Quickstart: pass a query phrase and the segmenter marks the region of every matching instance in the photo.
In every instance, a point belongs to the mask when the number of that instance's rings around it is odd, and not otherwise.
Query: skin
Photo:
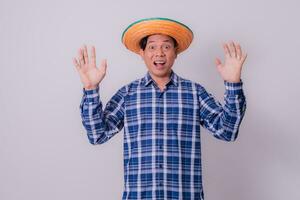
[[[149,36],[147,42],[145,50],[140,49],[140,55],[141,57],[144,61],[152,78],[156,83],[160,90],[163,90],[165,86],[168,82],[170,77],[172,67],[176,58],[177,58],[176,48],[174,47],[174,43],[171,37],[164,35],[160,35],[156,34],[158,35],[153,35]]]
[[[87,46],[85,45],[78,50],[78,55],[77,59],[73,57],[73,63],[75,66],[79,74],[82,83],[84,88],[87,90],[91,90],[97,88],[100,83],[106,75],[107,63],[106,59],[102,60],[100,65],[97,68],[96,61],[96,53],[95,48],[93,45],[91,48],[91,55],[90,59],[88,55]]]
[[[151,76],[161,90],[163,90],[169,81],[171,70],[175,60],[177,57],[176,49],[170,37],[165,35],[156,34],[149,36],[145,50],[140,50],[140,55],[148,69]],[[88,55],[87,46],[85,45],[79,49],[77,58],[72,59],[77,70],[84,88],[87,90],[96,89],[106,75],[107,65],[107,60],[102,60],[98,68],[96,62],[96,54],[94,45],[91,48],[90,56]],[[247,54],[242,52],[240,44],[232,41],[228,43],[224,43],[223,48],[225,56],[225,61],[222,63],[220,59],[216,57],[215,61],[216,67],[223,80],[233,83],[240,82],[241,78],[241,73],[242,67],[247,57]]]

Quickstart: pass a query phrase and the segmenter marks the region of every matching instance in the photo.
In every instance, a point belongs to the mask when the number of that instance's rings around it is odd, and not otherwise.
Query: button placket
[[[158,139],[157,138],[156,149],[158,154],[160,155],[158,160],[157,161],[156,166],[158,174],[157,179],[157,187],[161,190],[163,186],[163,174],[161,174],[163,171],[163,159],[161,156],[163,153],[163,130],[164,132],[163,121],[164,110],[163,107],[163,97],[164,92],[158,91],[157,90],[156,97],[156,103],[157,109],[156,118],[157,116],[156,132]]]

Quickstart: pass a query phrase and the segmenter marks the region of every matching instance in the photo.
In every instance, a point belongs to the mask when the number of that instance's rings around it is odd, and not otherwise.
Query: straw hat
[[[140,46],[139,43],[141,39],[147,36],[155,34],[164,34],[172,37],[176,40],[178,44],[178,48],[177,53],[178,54],[187,49],[191,43],[193,39],[193,33],[189,27],[177,21],[171,19],[165,18],[145,18],[147,19],[142,19],[131,24],[126,28],[122,35],[122,42],[126,47],[128,49],[138,54],[140,50]]]

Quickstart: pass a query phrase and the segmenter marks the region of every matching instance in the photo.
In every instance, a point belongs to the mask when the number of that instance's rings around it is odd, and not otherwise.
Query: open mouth
[[[161,60],[162,61],[155,61],[153,62],[155,66],[164,66],[166,62]]]

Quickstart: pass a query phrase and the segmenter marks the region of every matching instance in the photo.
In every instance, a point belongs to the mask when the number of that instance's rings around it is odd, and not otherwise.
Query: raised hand
[[[73,63],[79,73],[80,77],[82,83],[84,88],[88,90],[97,88],[99,84],[103,79],[105,76],[107,67],[107,63],[106,60],[102,60],[101,64],[100,65],[98,69],[96,66],[96,55],[95,48],[96,47],[92,46],[91,51],[91,58],[89,58],[87,48],[85,44],[83,47],[79,49],[78,54],[78,58],[73,58]]]
[[[223,47],[225,55],[225,61],[223,65],[219,58],[216,58],[215,62],[218,70],[223,79],[228,82],[240,82],[241,77],[241,73],[242,67],[246,59],[247,55],[247,54],[242,52],[241,47],[238,43],[234,43],[232,40],[231,42],[223,44]]]

